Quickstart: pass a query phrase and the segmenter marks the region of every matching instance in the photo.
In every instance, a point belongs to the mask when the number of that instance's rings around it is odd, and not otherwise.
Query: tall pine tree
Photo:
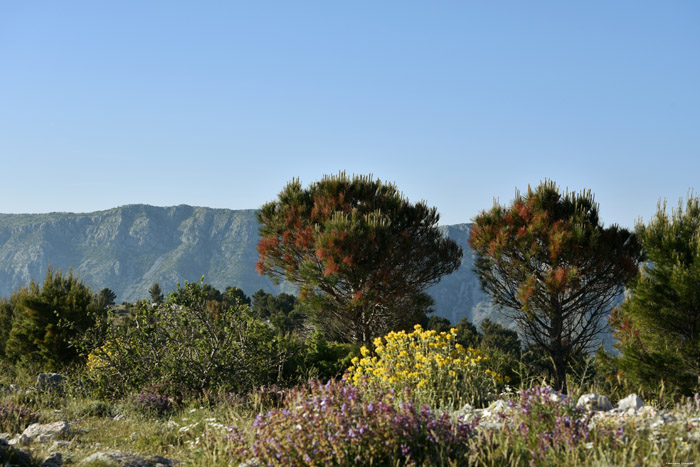
[[[322,315],[322,321],[347,340],[367,343],[391,330],[421,322],[432,303],[425,289],[459,266],[463,251],[456,243],[444,237],[437,226],[439,216],[435,208],[430,208],[423,202],[412,204],[391,184],[375,180],[370,176],[348,176],[342,173],[337,176],[328,176],[304,189],[298,179],[289,183],[276,200],[266,204],[259,210],[260,232],[258,271],[279,280],[285,279],[299,286],[301,299]]]
[[[518,326],[527,343],[535,345],[553,360],[554,366],[554,386],[566,392],[566,372],[573,356],[592,349],[596,337],[603,331],[606,317],[622,292],[626,283],[636,274],[640,250],[633,233],[615,226],[604,228],[598,219],[598,206],[590,192],[561,194],[553,181],[545,181],[534,190],[529,188],[525,195],[516,194],[515,200],[508,207],[497,205],[476,217],[469,242],[477,255],[475,270],[483,288]]]
[[[618,340],[617,348],[622,352],[616,362],[627,378],[636,384],[652,389],[658,387],[662,378],[666,386],[682,394],[689,395],[700,389],[700,198],[690,195],[683,210],[682,200],[669,217],[666,211],[666,204],[659,205],[657,212],[648,225],[638,224],[636,230],[647,259],[640,274],[631,284],[628,297],[619,309],[615,311],[610,321]]]

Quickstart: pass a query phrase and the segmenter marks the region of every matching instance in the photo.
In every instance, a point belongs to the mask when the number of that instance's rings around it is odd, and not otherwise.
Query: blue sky
[[[331,172],[368,173],[397,184],[411,201],[425,200],[440,211],[443,224],[467,222],[496,199],[508,204],[516,190],[549,178],[572,190],[591,189],[600,205],[603,223],[631,227],[640,216],[647,222],[663,197],[673,206],[692,189],[700,191],[700,7],[697,1],[476,2],[354,1],[350,2],[262,1],[134,1],[104,2],[67,0],[59,2],[7,1],[0,3],[0,213],[65,211],[88,212],[137,202],[163,206],[186,204],[235,209],[255,208],[274,198],[293,176],[308,184]]]

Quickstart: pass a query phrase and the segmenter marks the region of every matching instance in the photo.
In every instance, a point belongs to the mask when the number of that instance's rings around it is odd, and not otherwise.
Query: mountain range
[[[9,296],[12,291],[34,280],[41,282],[49,265],[66,271],[70,268],[95,291],[108,287],[116,293],[118,301],[134,301],[148,297],[148,289],[157,281],[165,291],[174,289],[176,282],[197,281],[204,275],[206,282],[221,290],[230,285],[238,286],[249,295],[260,289],[273,293],[285,292],[294,293],[294,287],[285,283],[276,286],[270,278],[256,274],[258,226],[255,210],[234,210],[187,206],[161,207],[146,205],[129,205],[107,210],[89,213],[0,214],[0,295]],[[448,318],[455,323],[465,316],[477,322],[494,311],[472,271],[473,257],[467,243],[470,231],[469,223],[439,227],[463,248],[465,253],[461,267],[429,290],[435,301],[436,314]]]
[[[147,205],[128,205],[112,209],[88,213],[0,214],[0,295],[9,296],[13,290],[29,283],[31,279],[42,281],[49,265],[66,272],[70,268],[96,292],[107,286],[117,294],[117,303],[147,298],[149,288],[157,281],[165,292],[174,289],[177,282],[196,281],[205,275],[205,281],[221,291],[230,286],[240,287],[248,296],[260,289],[276,294],[281,292],[294,293],[296,289],[289,283],[276,284],[266,276],[259,276],[254,269],[258,255],[256,249],[259,237],[256,210],[232,210],[190,206],[158,207]],[[481,289],[473,269],[474,255],[467,244],[472,225],[466,223],[440,227],[446,236],[460,245],[464,252],[461,266],[427,291],[435,300],[435,313],[450,320],[454,325],[465,316],[477,325],[486,317],[513,327],[498,311]]]

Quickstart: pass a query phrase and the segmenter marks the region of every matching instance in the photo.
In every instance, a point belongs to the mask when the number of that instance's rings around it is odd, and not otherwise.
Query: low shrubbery
[[[85,343],[85,348],[89,351],[87,381],[101,395],[121,395],[150,386],[158,386],[165,397],[181,397],[217,388],[237,392],[246,392],[259,385],[275,382],[282,370],[284,352],[280,348],[279,341],[271,328],[253,317],[247,305],[239,304],[227,307],[209,307],[200,281],[180,287],[162,304],[144,304],[134,315],[121,319],[111,317],[97,330],[98,336],[88,336],[88,342],[97,337],[104,343],[95,349]]]
[[[579,443],[588,439],[589,433],[588,425],[589,416],[582,407],[576,407],[570,398],[555,391],[548,387],[537,387],[521,391],[519,402],[508,401],[511,412],[508,416],[504,413],[499,414],[502,419],[510,418],[504,428],[504,432],[509,441],[510,449],[517,451],[534,460],[542,460],[548,457],[549,451],[559,452],[574,449]]]
[[[0,433],[6,432],[9,433],[19,433],[30,424],[38,422],[39,415],[26,406],[7,400],[9,401],[0,401]]]
[[[234,460],[243,461],[255,456],[262,465],[381,465],[425,463],[436,464],[450,460],[465,459],[469,451],[468,439],[473,433],[473,425],[453,420],[447,413],[435,413],[427,406],[419,406],[413,403],[408,389],[404,402],[397,401],[392,390],[362,391],[356,386],[344,381],[331,381],[325,384],[311,382],[307,387],[291,390],[283,407],[257,416],[248,435],[234,427],[230,437],[230,451]]]

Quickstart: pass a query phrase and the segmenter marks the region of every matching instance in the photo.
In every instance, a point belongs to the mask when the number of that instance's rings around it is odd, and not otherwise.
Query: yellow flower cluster
[[[502,381],[500,375],[484,367],[486,360],[478,349],[466,348],[455,342],[457,329],[439,333],[433,330],[425,330],[417,324],[411,334],[404,331],[388,333],[384,338],[374,339],[374,356],[366,346],[361,348],[362,358],[356,357],[351,361],[352,365],[348,370],[348,375],[356,386],[365,381],[370,384],[388,386],[398,391],[406,388],[428,394],[431,402],[446,403],[467,400],[481,399],[482,393],[490,390],[498,383]]]
[[[87,363],[88,371],[92,373],[97,372],[107,367],[109,361],[114,359],[117,353],[117,348],[122,340],[118,338],[114,341],[110,341],[92,351],[87,358]]]

